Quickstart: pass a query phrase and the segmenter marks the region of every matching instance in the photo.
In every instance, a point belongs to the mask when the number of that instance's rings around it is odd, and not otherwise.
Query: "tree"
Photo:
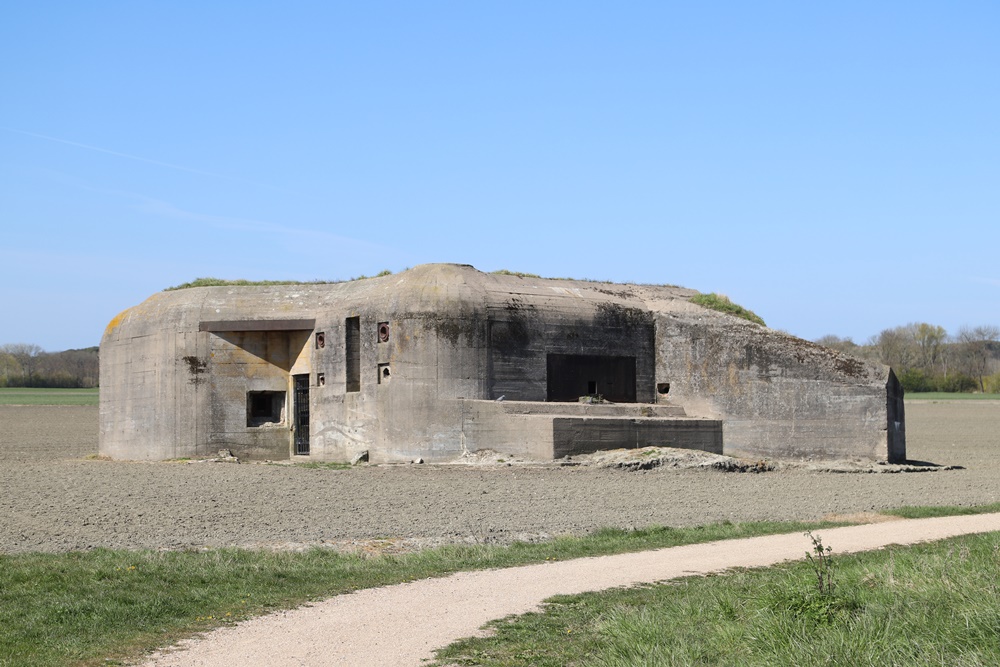
[[[0,387],[8,386],[9,382],[9,378],[22,376],[23,372],[20,365],[14,356],[6,352],[0,352]]]
[[[860,347],[850,337],[842,338],[838,336],[830,334],[817,339],[815,342],[820,345],[846,353],[852,354],[856,354],[860,352]]]
[[[916,350],[915,336],[913,331],[914,325],[909,325],[884,330],[876,337],[871,340],[871,344],[875,349],[880,362],[893,368],[899,374],[911,367],[917,355]]]
[[[941,364],[943,355],[943,347],[947,337],[947,332],[943,327],[931,325],[926,323],[918,323],[914,329],[915,338],[919,352],[919,366],[926,371],[932,371]]]
[[[967,373],[978,380],[979,389],[985,393],[985,385],[984,378],[989,375],[996,353],[1000,351],[1000,347],[997,342],[1000,337],[1000,327],[988,325],[973,327],[961,327],[958,336],[958,340],[961,345],[961,353],[963,364]]]
[[[0,345],[0,352],[4,352],[14,357],[21,368],[21,376],[25,378],[26,384],[30,385],[37,369],[37,363],[39,355],[43,352],[42,348],[38,345],[22,343]]]

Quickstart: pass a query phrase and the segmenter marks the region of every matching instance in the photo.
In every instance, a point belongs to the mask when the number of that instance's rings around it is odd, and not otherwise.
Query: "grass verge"
[[[463,640],[439,651],[437,665],[478,665],[494,667],[576,665],[624,666],[629,665],[1000,665],[1000,533],[991,533],[908,547],[893,546],[884,550],[848,556],[834,556],[821,566],[816,559],[767,569],[737,571],[723,576],[689,578],[659,585],[551,598],[542,612],[509,618],[491,624],[492,636]],[[830,575],[831,586],[817,585],[817,572]]]
[[[1000,400],[1000,394],[978,393],[954,392],[909,392],[905,394],[905,400]]]
[[[449,546],[407,554],[365,557],[318,549],[302,553],[227,549],[171,552],[104,550],[58,554],[0,555],[0,665],[106,665],[133,657],[186,636],[255,615],[354,590],[449,574],[454,572],[642,550],[724,539],[797,531],[831,524],[765,522],[738,524],[722,523],[690,528],[653,528],[630,531],[606,529],[585,537],[565,537],[538,544],[518,543],[508,546]]]
[[[82,389],[19,388],[18,388],[0,388],[0,405],[99,405],[98,388]]]
[[[971,515],[1000,512],[1000,502],[987,505],[977,506],[911,506],[890,510],[886,510],[881,513],[911,519],[928,518],[948,516]]]
[[[303,553],[229,549],[169,552],[112,550],[102,549],[75,553],[0,555],[0,666],[106,665],[129,659],[192,634],[260,614],[351,591],[470,570],[505,567],[556,560],[630,552],[718,540],[819,529],[844,524],[834,523],[770,522],[720,523],[688,528],[655,527],[638,530],[603,529],[585,537],[563,537],[537,544],[517,543],[507,546],[449,546],[407,554],[366,557],[317,548]],[[973,510],[994,511],[996,506],[984,508],[943,508],[936,515],[969,513]],[[984,580],[996,585],[997,565]],[[924,517],[937,508],[912,508]],[[508,664],[565,664],[558,661]],[[632,664],[625,661],[593,664]]]

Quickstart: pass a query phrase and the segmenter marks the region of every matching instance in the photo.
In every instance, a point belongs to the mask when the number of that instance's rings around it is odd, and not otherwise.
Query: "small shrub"
[[[806,552],[807,559],[816,577],[816,592],[822,596],[832,596],[834,592],[834,583],[833,579],[834,563],[831,556],[833,547],[828,546],[824,547],[820,537],[808,531],[804,534],[811,539],[813,546],[810,552]]]
[[[763,319],[751,311],[742,307],[732,302],[728,297],[714,293],[707,294],[698,294],[690,298],[691,302],[706,308],[733,315],[766,327],[766,325]]]
[[[541,278],[541,276],[537,274],[511,271],[506,269],[502,269],[491,272],[492,274],[497,275],[513,276],[523,278]]]

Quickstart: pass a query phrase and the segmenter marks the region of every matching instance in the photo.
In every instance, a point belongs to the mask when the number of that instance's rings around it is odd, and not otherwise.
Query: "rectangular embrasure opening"
[[[556,354],[549,353],[547,357],[547,400],[555,402],[576,402],[582,396],[598,395],[611,402],[636,402],[636,356],[578,355]]]
[[[345,319],[345,352],[346,386],[346,392],[360,392],[361,358],[360,317],[351,317]]]
[[[249,391],[247,395],[247,427],[257,427],[272,424],[281,424],[283,421],[286,392],[280,391]]]

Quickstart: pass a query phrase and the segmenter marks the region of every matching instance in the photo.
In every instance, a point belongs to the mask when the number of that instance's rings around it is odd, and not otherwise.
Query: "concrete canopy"
[[[199,287],[158,293],[112,320],[101,342],[100,452],[113,458],[150,460],[209,456],[224,448],[243,458],[348,461],[365,451],[373,462],[452,460],[480,449],[541,460],[600,449],[653,445],[696,448],[736,455],[778,458],[906,459],[901,389],[891,370],[689,302],[695,291],[671,286],[627,285],[482,273],[466,265],[430,264],[387,276],[333,284]]]

